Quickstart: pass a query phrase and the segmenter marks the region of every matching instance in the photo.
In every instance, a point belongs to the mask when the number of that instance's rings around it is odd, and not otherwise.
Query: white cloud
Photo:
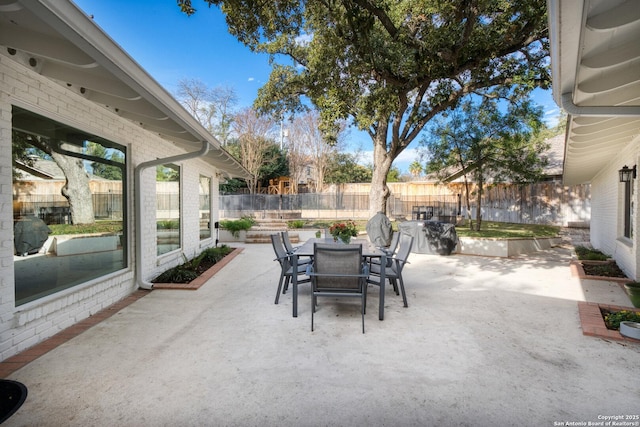
[[[253,77],[249,77],[248,80],[250,82],[254,81],[256,79]]]

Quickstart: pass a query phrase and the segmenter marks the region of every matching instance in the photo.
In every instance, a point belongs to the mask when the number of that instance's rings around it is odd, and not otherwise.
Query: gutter
[[[620,117],[618,116],[629,117],[640,117],[640,106],[578,106],[573,103],[573,93],[564,93],[561,97],[562,108],[570,115],[575,117],[580,116]]]
[[[151,167],[155,167],[159,165],[181,161],[204,156],[209,152],[210,144],[206,141],[202,141],[202,146],[199,150],[165,158],[153,160],[141,163],[135,167],[134,187],[135,211],[135,281],[139,288],[150,290],[153,289],[153,283],[144,281],[142,277],[142,250],[141,246],[142,238],[142,226],[141,228],[142,212],[141,181],[142,172]]]

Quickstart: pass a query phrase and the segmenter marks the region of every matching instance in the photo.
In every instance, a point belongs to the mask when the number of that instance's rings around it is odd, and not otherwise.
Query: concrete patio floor
[[[311,333],[309,285],[300,285],[299,318],[293,318],[290,291],[273,305],[279,272],[270,244],[250,245],[197,291],[156,290],[8,376],[27,385],[30,394],[22,407],[5,424],[11,426],[492,426],[496,425],[547,426],[606,421],[604,417],[640,414],[640,344],[605,340],[582,335],[577,300],[631,307],[628,298],[616,283],[580,280],[569,272],[570,248],[560,247],[516,259],[412,254],[404,271],[410,307],[387,286],[384,321],[377,320],[378,288],[369,287],[366,334],[362,335],[357,302],[319,303],[315,331]]]

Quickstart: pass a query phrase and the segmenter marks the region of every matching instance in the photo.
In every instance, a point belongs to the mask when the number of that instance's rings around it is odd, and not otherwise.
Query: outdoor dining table
[[[314,243],[330,243],[338,245],[342,245],[342,243],[335,243],[333,238],[311,238],[298,248],[292,255],[293,271],[297,271],[298,256],[308,256],[313,257],[314,253]],[[386,259],[387,255],[385,251],[377,247],[366,239],[352,239],[350,244],[360,244],[362,247],[362,255],[366,258],[381,258],[381,265],[386,265]],[[384,305],[385,281],[385,270],[383,267],[380,274],[379,305],[379,320],[384,320]],[[298,285],[297,274],[292,274],[293,300],[293,317],[297,317],[297,307]]]

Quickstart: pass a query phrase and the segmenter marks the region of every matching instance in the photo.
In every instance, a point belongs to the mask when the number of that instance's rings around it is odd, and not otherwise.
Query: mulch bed
[[[588,263],[582,262],[582,266],[586,275],[590,276],[611,277],[624,278],[628,277],[625,274],[614,261],[605,263],[599,264]]]

